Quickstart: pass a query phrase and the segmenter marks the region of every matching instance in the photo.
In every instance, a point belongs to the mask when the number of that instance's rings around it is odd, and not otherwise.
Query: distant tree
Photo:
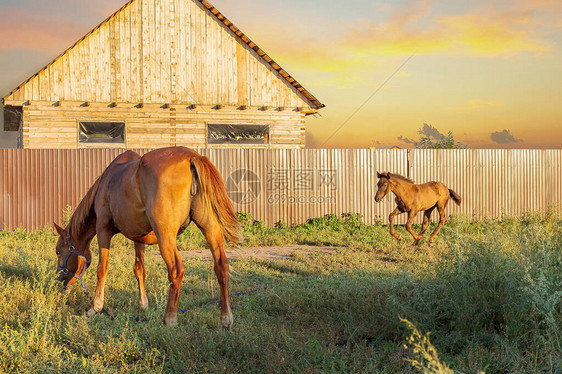
[[[418,141],[414,143],[416,148],[425,149],[463,149],[468,148],[466,144],[459,142],[454,139],[452,131],[449,131],[447,135],[440,134],[440,136],[436,137],[432,136],[422,135]]]

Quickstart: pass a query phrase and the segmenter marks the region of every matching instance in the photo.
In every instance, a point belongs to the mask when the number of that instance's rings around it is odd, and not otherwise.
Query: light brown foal
[[[408,219],[406,225],[406,230],[413,236],[414,240],[413,245],[418,245],[430,223],[430,217],[433,210],[437,207],[439,214],[439,223],[430,236],[430,244],[434,242],[435,237],[447,220],[445,213],[445,209],[451,197],[459,206],[461,202],[461,198],[456,192],[446,187],[442,182],[430,182],[423,184],[416,184],[412,181],[400,175],[387,172],[388,173],[377,173],[379,180],[377,184],[378,189],[375,196],[375,200],[378,204],[389,192],[395,193],[397,206],[393,212],[389,215],[390,234],[400,241],[401,237],[395,232],[393,222],[394,217],[402,213],[408,212]],[[417,235],[412,229],[412,225],[416,216],[420,211],[424,211],[424,217],[421,231]]]
[[[214,259],[214,268],[220,287],[221,322],[224,329],[229,329],[233,321],[228,293],[229,265],[224,249],[224,238],[233,241],[240,241],[237,218],[220,174],[208,159],[191,150],[181,147],[170,147],[149,152],[142,157],[135,152],[127,151],[116,158],[92,186],[78,206],[66,228],[55,227],[60,236],[56,248],[58,259],[59,280],[69,287],[81,277],[91,261],[90,242],[97,234],[99,246],[99,259],[96,292],[89,314],[96,314],[104,308],[104,287],[107,275],[111,238],[119,232],[135,243],[135,256],[134,273],[138,282],[140,308],[145,309],[149,306],[144,283],[146,275],[144,260],[145,244],[159,244],[160,252],[167,266],[170,285],[167,305],[163,321],[167,325],[176,325],[179,297],[185,270],[176,245],[176,238],[192,221],[200,228],[207,240]]]

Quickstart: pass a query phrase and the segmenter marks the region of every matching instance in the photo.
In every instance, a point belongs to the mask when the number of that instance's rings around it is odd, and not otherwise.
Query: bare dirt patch
[[[246,257],[254,257],[259,259],[274,260],[283,260],[289,258],[293,252],[298,252],[302,254],[313,254],[317,253],[332,254],[339,248],[335,247],[319,246],[298,245],[292,246],[253,247],[247,248],[230,248],[226,249],[226,252],[228,259],[234,259]],[[198,258],[204,261],[210,261],[212,257],[210,250],[206,249],[204,250],[180,251],[180,256],[184,259],[193,259]]]

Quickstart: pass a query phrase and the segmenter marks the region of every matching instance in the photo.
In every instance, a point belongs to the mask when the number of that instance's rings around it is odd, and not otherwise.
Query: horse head
[[[65,290],[68,286],[72,286],[81,277],[88,267],[92,259],[88,260],[83,254],[78,251],[72,242],[68,226],[65,230],[56,224],[54,226],[59,236],[56,246],[56,253],[58,258],[57,269],[59,275],[57,279],[62,283]]]
[[[375,200],[377,203],[381,201],[391,190],[390,177],[391,177],[389,172],[383,173],[381,173],[377,172],[377,176],[379,180],[377,184],[378,189],[375,195]]]

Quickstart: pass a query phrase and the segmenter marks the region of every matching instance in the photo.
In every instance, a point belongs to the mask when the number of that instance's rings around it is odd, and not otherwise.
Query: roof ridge
[[[297,89],[306,99],[315,105],[317,110],[326,106],[319,101],[279,65],[259,47],[253,42],[237,27],[207,0],[195,0],[198,1],[206,8],[220,21],[253,50],[276,71],[291,85]]]
[[[222,23],[244,43],[250,48],[256,52],[261,59],[271,66],[288,84],[296,89],[300,95],[304,96],[304,98],[318,109],[326,106],[318,100],[296,80],[259,47],[237,27],[207,0],[187,0],[199,3],[213,15],[216,19]],[[36,73],[23,82],[2,98],[4,100],[13,94],[41,73],[51,66],[68,52],[108,22],[114,17],[134,2],[139,0],[130,0],[112,14],[64,51]]]

